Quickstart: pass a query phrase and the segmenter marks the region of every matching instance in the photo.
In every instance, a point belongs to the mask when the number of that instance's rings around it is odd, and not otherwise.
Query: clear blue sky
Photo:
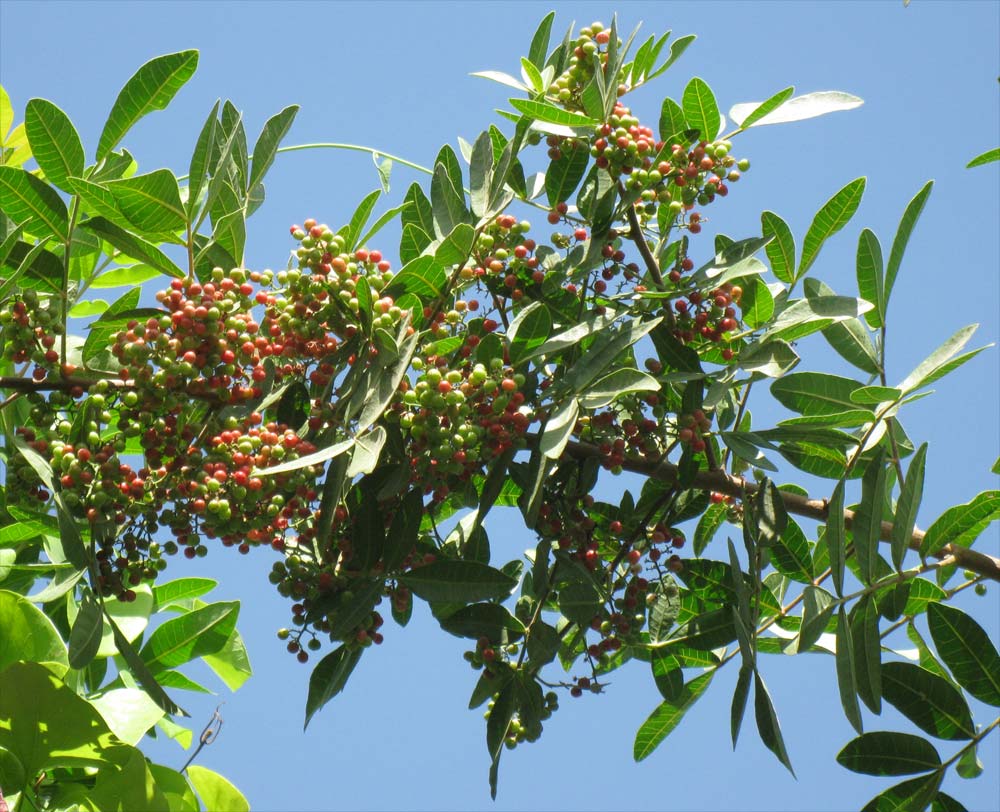
[[[832,662],[816,654],[762,662],[799,780],[795,781],[757,741],[749,718],[735,756],[729,742],[729,703],[736,672],[724,669],[678,730],[642,765],[631,762],[633,732],[660,700],[649,674],[640,663],[620,671],[605,697],[565,698],[539,742],[504,754],[498,801],[489,802],[483,717],[465,709],[475,678],[461,659],[464,643],[439,631],[428,614],[418,612],[408,629],[386,628],[386,644],[366,654],[346,690],[301,733],[308,670],[285,653],[273,630],[285,624],[287,606],[267,582],[268,553],[245,557],[221,550],[189,567],[179,560],[167,574],[206,574],[223,580],[216,595],[243,601],[240,623],[257,674],[235,696],[223,692],[225,728],[199,760],[234,780],[257,810],[435,809],[560,809],[855,810],[891,781],[864,778],[837,767],[833,756],[854,735],[841,714]],[[734,103],[763,99],[791,83],[801,92],[840,88],[865,98],[863,108],[804,123],[762,128],[739,139],[754,167],[724,204],[712,206],[712,227],[738,238],[758,233],[760,210],[771,208],[790,222],[799,244],[814,212],[831,194],[856,176],[868,175],[868,192],[855,220],[824,249],[814,273],[843,293],[853,293],[856,234],[866,225],[878,233],[886,253],[903,207],[928,178],[938,181],[910,246],[890,308],[889,377],[899,379],[959,326],[981,322],[975,345],[998,340],[998,165],[966,171],[966,161],[998,143],[1000,6],[995,2],[894,2],[559,3],[556,29],[618,14],[624,28],[643,20],[645,32],[698,33],[699,39],[670,73],[630,101],[640,118],[655,123],[663,95],[678,97],[688,78],[698,74],[712,86],[724,110]],[[513,73],[549,3],[62,3],[0,2],[0,78],[20,112],[30,96],[48,97],[70,113],[91,153],[118,88],[139,65],[154,55],[193,47],[202,51],[199,71],[166,112],[148,116],[125,139],[145,172],[164,165],[184,174],[198,129],[216,97],[229,98],[243,111],[252,138],[267,117],[291,102],[303,106],[287,143],[342,141],[369,145],[425,163],[460,134],[471,142],[507,97],[506,89],[467,74],[495,68]],[[938,394],[912,406],[902,420],[914,441],[931,440],[921,525],[997,482],[988,472],[998,452],[998,355],[994,349],[937,385]],[[283,266],[290,248],[286,226],[310,216],[337,226],[378,182],[369,158],[363,154],[326,151],[282,155],[269,176],[267,203],[251,220],[246,264],[256,268]],[[997,735],[980,752],[988,774],[968,783],[949,775],[944,788],[975,810],[1000,809]],[[506,561],[535,543],[507,515],[491,525],[494,553]],[[993,584],[987,597],[961,601],[997,638],[1000,588]],[[817,336],[803,341],[804,368],[840,368]],[[197,732],[219,699],[183,696]],[[147,749],[157,759],[178,767],[187,757],[174,743],[162,740]],[[881,719],[866,717],[867,729],[913,729],[888,708]],[[396,167],[391,201],[419,175]],[[977,544],[996,555],[998,536],[995,525]],[[758,423],[774,413],[763,399],[753,408]],[[396,244],[389,233],[376,247],[393,256]],[[538,233],[549,232],[536,211]]]

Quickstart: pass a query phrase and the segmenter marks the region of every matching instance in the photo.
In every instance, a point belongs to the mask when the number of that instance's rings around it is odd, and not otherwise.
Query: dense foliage
[[[310,218],[292,226],[289,265],[278,272],[243,267],[247,220],[265,199],[263,181],[298,110],[293,105],[271,117],[251,148],[237,107],[217,103],[198,132],[187,176],[162,169],[144,173],[121,142],[136,120],[166,106],[198,66],[194,50],[157,57],[141,67],[118,95],[90,164],[73,123],[53,102],[30,99],[17,126],[8,96],[0,92],[0,395],[5,481],[0,502],[0,785],[10,809],[246,809],[245,799],[221,776],[195,764],[180,773],[148,761],[135,745],[156,732],[193,743],[167,690],[205,690],[178,668],[200,657],[234,690],[252,673],[236,625],[239,603],[203,601],[216,582],[194,577],[163,578],[170,558],[241,552],[271,559],[270,581],[291,606],[279,636],[299,663],[314,659],[305,722],[342,689],[368,646],[383,644],[387,617],[405,627],[416,599],[426,601],[445,632],[469,639],[470,708],[484,706],[493,795],[502,751],[537,739],[562,698],[600,692],[617,667],[649,668],[663,699],[635,735],[636,761],[657,748],[726,663],[739,663],[731,720],[735,745],[752,689],[756,727],[764,744],[793,769],[758,661],[763,654],[832,653],[845,714],[858,733],[837,758],[854,772],[911,777],[875,798],[867,809],[962,809],[938,788],[947,769],[977,774],[976,746],[1000,721],[974,722],[967,696],[1000,706],[1000,654],[976,620],[947,603],[954,594],[1000,579],[1000,561],[970,547],[1000,512],[1000,491],[987,491],[916,530],[927,447],[911,441],[899,420],[904,406],[982,350],[964,350],[976,326],[963,327],[899,382],[884,367],[889,303],[908,241],[933,186],[929,181],[908,204],[886,258],[872,230],[858,235],[856,296],[837,292],[811,274],[825,241],[849,224],[867,184],[853,179],[821,206],[799,246],[779,214],[762,212],[760,235],[700,237],[710,212],[736,199],[751,162],[735,146],[742,131],[856,108],[862,100],[836,91],[795,96],[792,88],[730,110],[730,131],[710,87],[697,77],[645,123],[624,102],[628,93],[665,73],[695,38],[622,38],[615,23],[586,25],[550,47],[551,14],[539,26],[517,78],[494,70],[479,74],[516,90],[504,119],[456,151],[445,145],[402,204],[371,220],[383,193],[373,191],[338,230]],[[527,560],[498,561],[482,522],[493,507],[515,508],[539,540]],[[800,370],[796,341],[816,332],[856,371],[854,377]],[[885,700],[927,735],[955,744],[943,758],[930,740],[907,732],[863,732],[862,704],[877,715]],[[594,500],[597,481],[626,470],[646,477],[637,494],[622,488],[618,504]],[[769,395],[797,415],[770,427],[752,423],[750,399]],[[793,469],[831,481],[827,499],[773,479]],[[402,229],[398,251],[377,249],[378,232],[397,217]],[[127,287],[111,305],[90,292]],[[392,160],[375,163],[386,185]]]

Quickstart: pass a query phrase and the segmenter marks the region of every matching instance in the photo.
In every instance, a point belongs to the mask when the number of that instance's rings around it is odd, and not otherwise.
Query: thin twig
[[[711,471],[700,471],[695,474],[691,487],[700,490],[712,491],[741,498],[755,494],[758,489],[757,485],[742,478],[730,475],[721,470]],[[992,580],[1000,581],[1000,559],[968,548],[950,544],[946,544],[933,554],[937,558],[953,556],[959,566],[971,570]],[[829,518],[828,501],[784,491],[779,491],[787,512],[824,522]],[[666,461],[652,462],[638,457],[627,457],[620,466],[625,470],[671,484],[678,481],[678,467]],[[599,448],[591,443],[576,441],[567,444],[565,453],[576,459],[598,458],[602,456]],[[919,551],[926,533],[915,528],[910,537],[909,548]],[[893,523],[882,521],[880,527],[879,538],[883,541],[892,541]],[[853,525],[855,514],[852,510],[844,510],[845,525],[849,528]],[[529,435],[529,441],[537,443],[538,435]]]

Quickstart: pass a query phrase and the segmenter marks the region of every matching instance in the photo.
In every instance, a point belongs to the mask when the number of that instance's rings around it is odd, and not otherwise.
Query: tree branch
[[[1000,581],[1000,559],[962,546],[947,544],[933,554],[937,559],[952,555],[959,566],[996,581]],[[758,486],[740,477],[731,476],[722,470],[700,471],[695,474],[693,485],[695,489],[712,491],[740,498],[755,494]],[[666,461],[649,461],[634,457],[627,457],[621,466],[625,470],[671,484],[678,480],[678,470],[676,466]],[[787,512],[824,522],[829,518],[828,501],[780,491]],[[597,446],[584,442],[572,441],[567,444],[565,453],[576,459],[597,458],[602,455]],[[922,530],[914,529],[909,542],[910,549],[919,550],[925,534]],[[893,533],[893,523],[882,521],[879,537],[881,541],[890,541]],[[848,528],[852,526],[855,516],[852,510],[844,510],[845,523]]]

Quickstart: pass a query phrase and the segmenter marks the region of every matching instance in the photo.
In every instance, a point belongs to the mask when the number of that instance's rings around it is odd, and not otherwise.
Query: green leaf
[[[850,94],[839,91],[819,91],[789,99],[751,124],[746,123],[752,114],[763,105],[756,102],[737,104],[730,109],[729,116],[743,128],[791,122],[808,119],[839,111],[853,109],[863,104],[863,100]]]
[[[590,158],[589,150],[584,146],[569,146],[577,142],[570,142],[564,144],[560,151],[560,157],[552,161],[545,173],[545,189],[549,206],[553,207],[560,202],[567,201],[577,188],[586,171]]]
[[[968,169],[983,165],[1000,160],[1000,147],[988,150],[971,160],[966,167]]]
[[[933,181],[928,181],[907,205],[894,237],[886,270],[884,293],[886,304],[890,297],[909,239],[933,187]]]
[[[925,462],[928,444],[924,443],[917,451],[911,461],[897,501],[891,540],[891,550],[893,563],[896,569],[900,570],[909,546],[923,492]]]
[[[439,560],[407,572],[399,578],[400,582],[409,587],[413,593],[429,602],[464,603],[507,597],[518,581],[499,570],[474,561]]]
[[[550,103],[536,100],[514,99],[508,100],[511,105],[521,113],[530,117],[535,120],[572,127],[581,127],[592,128],[600,122],[587,116],[569,111]]]
[[[838,685],[842,705],[847,719],[858,733],[862,733],[862,720],[858,701],[857,682],[858,663],[856,661],[855,649],[845,604],[841,604],[838,612],[836,652],[835,656]]]
[[[957,682],[973,696],[981,701],[994,706],[1000,706],[1000,655],[990,637],[975,620],[956,608],[940,603],[933,603],[928,606],[928,622],[931,635],[941,658],[951,671]]]
[[[367,223],[376,203],[383,193],[379,188],[370,193],[362,200],[353,213],[348,226],[340,232],[345,240],[348,252],[352,252],[360,246],[358,239],[362,231]]]
[[[85,153],[77,131],[66,113],[53,103],[44,99],[34,98],[26,104],[24,126],[33,156],[44,173],[47,181],[70,193],[72,189],[68,188],[67,177],[81,175],[85,165]]]
[[[316,712],[343,690],[349,677],[360,659],[363,650],[359,648],[350,649],[342,645],[318,662],[310,677],[305,718],[304,729],[308,727],[309,722]]]
[[[520,91],[529,92],[529,88],[515,78],[504,72],[491,70],[472,72],[470,75],[477,77],[491,80]]]
[[[754,125],[781,106],[794,94],[794,86],[788,86],[754,108],[751,103],[733,106],[730,111],[730,117],[742,130]],[[743,108],[751,108],[748,114],[740,117],[743,112]]]
[[[877,576],[878,550],[881,523],[887,480],[885,451],[882,449],[866,464],[862,480],[862,493],[861,500],[856,510],[852,527],[852,533],[855,553],[861,574],[862,581],[866,584],[871,584]]]
[[[851,297],[831,295],[819,295],[791,301],[780,313],[765,336],[766,339],[782,338],[787,341],[794,341],[818,331],[825,330],[832,325],[857,318],[873,308],[871,304],[863,300]]]
[[[200,812],[198,800],[192,788],[179,772],[158,764],[148,763],[148,768],[157,788],[163,794],[170,812]]]
[[[119,93],[100,137],[96,157],[98,161],[103,160],[120,141],[128,130],[141,118],[152,111],[165,109],[179,90],[194,73],[198,63],[198,52],[193,49],[157,57],[144,64],[128,81]]]
[[[252,155],[252,166],[246,188],[254,188],[263,178],[273,161],[281,142],[289,130],[299,109],[299,105],[290,105],[268,119],[254,145]]]
[[[795,279],[795,247],[794,238],[788,225],[781,217],[771,211],[764,211],[761,215],[762,237],[770,240],[765,248],[773,273],[779,280],[791,285]]]
[[[404,293],[413,293],[425,301],[431,301],[442,294],[447,280],[444,268],[437,261],[434,257],[423,256],[415,259],[403,266],[384,291],[384,295],[392,295],[398,297]]]
[[[1000,518],[1000,491],[986,491],[976,496],[970,503],[952,507],[933,522],[926,532],[920,547],[920,555],[925,558],[935,554],[948,543],[961,547],[970,547],[988,525]]]
[[[167,621],[155,630],[140,651],[140,655],[153,673],[181,665],[205,654],[212,654],[221,650],[234,630],[239,611],[239,601],[213,603]]]
[[[93,231],[123,254],[139,261],[171,277],[183,278],[186,274],[156,246],[135,234],[114,224],[104,217],[92,217],[81,223],[81,227]]]
[[[477,138],[473,146],[470,161],[470,199],[473,212],[481,217],[485,216],[489,207],[489,202],[494,162],[493,142],[489,131],[484,131]]]
[[[939,770],[927,775],[905,781],[885,791],[871,800],[862,810],[862,812],[916,812],[920,810],[924,810],[936,794],[943,776],[943,771]]]
[[[984,767],[977,754],[978,745],[974,745],[963,752],[956,764],[956,771],[960,777],[967,779],[973,779],[977,778],[982,774]]]
[[[363,246],[367,245],[369,240],[383,228],[388,223],[398,215],[405,209],[405,204],[390,208],[384,212],[375,222],[358,240],[358,245]],[[428,237],[427,245],[431,241]]]
[[[576,424],[579,413],[579,404],[576,398],[570,398],[561,404],[548,419],[539,442],[539,450],[545,458],[555,460],[561,456],[568,442]]]
[[[536,30],[532,38],[528,53],[528,58],[532,64],[536,66],[540,70],[544,68],[552,24],[555,16],[555,11],[550,11],[542,20]]]
[[[674,701],[665,700],[657,707],[637,731],[634,743],[633,754],[635,761],[640,761],[649,756],[666,737],[679,723],[687,711],[703,693],[710,683],[715,672],[714,668],[693,679],[685,685],[679,697]]]
[[[580,397],[581,406],[586,409],[599,409],[604,408],[620,397],[639,392],[659,392],[660,384],[651,376],[636,369],[626,367],[618,369],[590,384]]]
[[[685,117],[690,127],[699,130],[701,140],[712,142],[718,134],[721,126],[721,115],[714,95],[708,84],[697,76],[689,81],[682,95],[682,106]]]
[[[670,47],[670,54],[666,61],[653,71],[646,76],[646,81],[652,80],[663,73],[676,62],[692,42],[696,39],[696,35],[686,35],[679,38],[672,43]]]
[[[123,741],[131,745],[137,745],[149,729],[164,717],[164,712],[144,691],[133,688],[117,688],[103,692],[97,697],[89,700],[98,710],[114,734]]]
[[[932,383],[960,366],[982,351],[985,347],[970,352],[951,360],[965,345],[978,327],[977,323],[960,329],[915,368],[897,387],[905,393],[909,394]]]
[[[744,322],[751,328],[756,329],[765,325],[773,315],[775,308],[774,298],[766,284],[756,277],[751,277],[744,280],[743,287],[743,294],[740,300],[740,308]]]
[[[770,388],[771,393],[784,407],[803,415],[834,414],[855,409],[857,405],[851,399],[851,395],[863,386],[861,383],[842,377],[823,373],[803,372],[789,374],[775,381]]]
[[[103,614],[100,604],[93,594],[90,589],[85,589],[81,603],[79,613],[73,623],[68,643],[69,654],[68,659],[70,667],[77,669],[85,668],[96,656],[101,645],[103,626]]]
[[[180,578],[153,587],[153,598],[157,611],[164,609],[174,603],[200,597],[210,592],[220,583],[209,578],[201,578],[189,577],[187,578]]]
[[[895,776],[919,773],[938,768],[941,764],[940,757],[933,745],[921,737],[904,733],[888,732],[872,732],[861,735],[850,742],[837,754],[837,761],[844,767],[854,772],[880,776]]]
[[[14,118],[14,113],[10,98],[6,90],[0,85],[0,145],[4,145],[8,134],[12,126]]]
[[[760,674],[755,672],[754,676],[755,684],[755,716],[759,734],[762,741],[775,755],[794,777],[795,774],[790,762],[784,743],[778,720],[771,699]]]
[[[865,317],[870,327],[879,328],[884,322],[886,310],[882,252],[878,239],[872,231],[866,228],[860,233],[856,261],[856,271],[859,294],[864,299],[874,305],[874,309],[866,313]]]
[[[231,691],[238,690],[253,673],[248,654],[241,635],[235,628],[222,648],[217,653],[201,655],[204,663],[209,666]]]
[[[851,364],[871,375],[879,375],[881,371],[878,355],[867,328],[860,318],[837,321],[822,329],[822,333],[833,349]],[[805,295],[811,299],[834,296],[834,291],[826,284],[816,278],[807,278],[804,282]],[[867,309],[866,316],[873,311]]]
[[[72,318],[80,318],[94,316],[98,316],[104,313],[109,306],[107,301],[100,299],[90,299],[79,302],[72,307],[67,315]]]
[[[221,775],[209,769],[199,765],[193,764],[186,768],[188,778],[201,800],[204,809],[214,812],[249,812],[250,804],[237,788]]]
[[[760,374],[769,377],[780,377],[784,375],[798,364],[800,358],[791,345],[781,339],[764,341],[760,343],[752,343],[745,346],[738,356],[739,367],[748,372]]]
[[[453,266],[465,263],[469,258],[475,239],[475,231],[472,226],[465,223],[458,223],[442,241],[435,251],[434,259],[442,266]]]
[[[22,765],[25,778],[33,783],[39,772],[50,767],[101,767],[110,761],[111,751],[117,741],[95,707],[78,695],[58,677],[41,664],[30,662],[15,662],[0,673],[0,747],[12,752]],[[16,791],[22,788],[8,788],[5,783],[4,791]]]
[[[972,738],[976,733],[970,710],[962,694],[946,679],[912,663],[904,662],[888,662],[882,664],[882,694],[883,698],[922,730],[938,738],[952,740],[963,740]]]
[[[879,615],[876,603],[871,594],[865,594],[852,608],[849,619],[855,662],[858,695],[873,713],[879,714],[881,710],[881,642],[879,632]]]
[[[503,606],[493,603],[475,603],[462,608],[439,621],[443,630],[456,636],[477,639],[484,636],[493,642],[500,642],[505,632],[523,636],[525,629],[524,625]]]
[[[186,209],[189,219],[193,220],[200,204],[200,200],[206,177],[211,167],[210,162],[216,139],[216,129],[218,125],[218,113],[221,102],[217,99],[199,134],[191,159],[189,167]]]
[[[683,110],[679,104],[670,97],[665,97],[662,103],[658,127],[660,139],[666,142],[690,129]]]
[[[120,210],[113,194],[104,186],[82,178],[71,177],[66,180],[72,190],[79,198],[83,205],[83,210],[89,214],[102,216],[115,223],[127,226],[129,222]]]
[[[104,185],[114,196],[118,208],[133,226],[142,232],[165,233],[179,231],[185,227],[187,219],[181,200],[177,180],[169,170],[161,169],[147,174],[134,176],[130,178],[106,182]]]
[[[30,232],[40,237],[52,235],[62,242],[68,241],[69,237],[68,213],[65,204],[56,191],[49,185],[25,170],[8,166],[0,166],[0,209],[17,224],[26,224]]]
[[[0,626],[4,633],[0,636],[0,672],[13,663],[24,661],[44,663],[55,671],[64,673],[69,667],[66,647],[52,621],[29,600],[23,596],[7,590],[0,590]]]
[[[645,322],[628,322],[615,331],[602,332],[579,362],[570,369],[561,382],[570,390],[581,393],[609,367],[623,351],[637,342],[661,323],[662,317]]]
[[[796,280],[805,275],[811,267],[826,240],[845,226],[858,208],[865,189],[866,179],[862,177],[855,180],[845,186],[823,205],[814,218],[804,238],[802,255],[796,275]]]

